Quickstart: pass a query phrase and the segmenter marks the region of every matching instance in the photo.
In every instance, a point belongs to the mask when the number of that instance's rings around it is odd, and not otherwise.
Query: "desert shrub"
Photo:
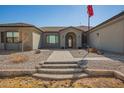
[[[100,55],[104,54],[103,51],[99,50],[95,48],[88,48],[87,51],[91,53],[98,53],[96,54]]]
[[[36,49],[35,51],[34,49],[34,54],[38,54],[42,52],[38,49]]]
[[[88,48],[88,52],[93,53],[97,53],[97,49],[95,48]]]
[[[28,60],[28,57],[24,55],[18,54],[11,54],[10,57],[10,61],[14,63],[18,63],[25,62]]]

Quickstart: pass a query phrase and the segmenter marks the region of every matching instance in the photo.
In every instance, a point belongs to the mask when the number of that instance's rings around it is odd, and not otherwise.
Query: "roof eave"
[[[117,18],[119,18],[119,17],[124,15],[124,11],[116,15],[111,18],[110,18],[107,20],[92,28],[88,31],[86,32],[90,32],[98,27],[99,27],[113,20]]]
[[[85,32],[85,31],[72,26],[71,26],[64,28],[58,31],[60,32],[67,29],[72,28],[77,29],[77,30]]]

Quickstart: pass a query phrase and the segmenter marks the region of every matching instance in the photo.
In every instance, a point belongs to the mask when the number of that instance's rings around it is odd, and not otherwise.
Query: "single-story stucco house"
[[[38,28],[32,25],[24,23],[10,23],[8,24],[1,24],[0,27],[0,49],[22,49],[22,45],[24,49],[24,50],[28,50],[42,48],[82,48],[83,44],[87,43],[86,42],[86,36],[87,26],[72,27],[46,27]]]
[[[86,26],[82,26],[58,27],[43,27],[39,28],[33,25],[24,23],[16,23],[0,24],[0,49],[4,49],[7,50],[12,49],[21,50],[22,48],[25,50],[29,50],[43,48],[49,48],[47,49],[54,48],[63,48],[61,49],[68,48],[83,48],[87,44],[88,46],[97,48],[102,50],[109,51],[113,52],[118,53],[124,54],[124,12],[122,12],[117,15],[100,24],[95,27],[91,28],[88,32],[88,27]]]

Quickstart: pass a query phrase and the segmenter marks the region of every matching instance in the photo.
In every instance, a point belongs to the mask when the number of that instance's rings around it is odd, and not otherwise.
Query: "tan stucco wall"
[[[95,29],[91,30],[91,32],[89,34],[89,42],[90,46],[100,49],[113,52],[120,53],[124,53],[124,16],[121,16],[121,17],[112,21],[110,21],[110,22],[98,27]],[[99,36],[96,34],[99,33]]]
[[[21,28],[18,30],[24,34],[22,36],[20,33],[20,37],[23,36],[22,38],[25,38],[23,41],[24,45],[24,50],[29,50],[33,49],[33,44],[36,44],[34,43],[33,42],[33,33],[38,33],[36,34],[42,35],[42,32],[35,28],[31,27],[23,27],[25,28]],[[25,37],[26,35],[26,38]],[[40,38],[39,37],[39,39],[40,39]]]
[[[76,48],[77,48],[82,46],[81,42],[82,42],[81,38],[82,40],[81,36],[82,38],[82,31],[80,31],[76,29],[72,28],[67,28],[69,29],[66,29],[62,31],[60,31],[60,47],[65,47],[66,46],[65,43],[65,38],[67,34],[67,33],[71,32],[75,33],[76,37]]]

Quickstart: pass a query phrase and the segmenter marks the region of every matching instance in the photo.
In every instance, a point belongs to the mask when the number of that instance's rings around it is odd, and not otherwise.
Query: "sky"
[[[22,5],[18,6],[20,5],[13,6],[15,5],[0,5],[0,24],[7,23],[27,23],[35,25],[39,27],[48,26],[73,26],[86,25],[87,27],[88,19],[87,10],[87,6],[83,5],[46,5],[28,5],[26,6]],[[109,18],[110,18],[115,15],[123,11],[124,11],[124,5],[103,5],[93,5],[94,15],[90,20],[91,20],[91,26],[95,26],[103,22]]]

